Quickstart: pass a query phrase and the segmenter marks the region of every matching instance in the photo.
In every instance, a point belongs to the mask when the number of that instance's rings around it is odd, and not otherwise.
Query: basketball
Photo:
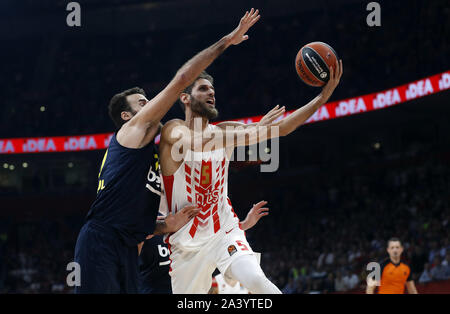
[[[320,42],[312,42],[302,47],[297,54],[295,62],[296,71],[303,82],[309,85],[318,87],[323,86],[329,81],[330,68],[331,66],[335,66],[336,61],[338,57],[334,49],[326,43]]]

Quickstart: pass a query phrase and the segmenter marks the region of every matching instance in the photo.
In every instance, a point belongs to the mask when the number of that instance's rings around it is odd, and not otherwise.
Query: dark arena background
[[[381,26],[368,26],[368,1],[295,1],[291,0],[237,1],[169,0],[165,1],[109,0],[78,1],[81,11],[81,26],[68,26],[68,0],[1,0],[0,4],[1,62],[0,83],[0,293],[74,293],[66,283],[67,264],[73,261],[77,236],[96,194],[99,167],[114,126],[108,116],[107,104],[115,93],[134,86],[143,86],[149,99],[163,89],[184,62],[232,30],[244,12],[252,7],[260,9],[261,19],[249,32],[250,40],[226,51],[206,70],[214,76],[219,120],[236,119],[251,122],[277,104],[284,105],[289,112],[306,104],[320,92],[320,88],[308,86],[300,80],[295,70],[294,60],[300,48],[309,42],[322,41],[333,47],[344,64],[344,75],[329,102],[293,134],[279,140],[279,170],[269,173],[260,172],[260,162],[249,160],[257,153],[253,146],[247,149],[248,161],[230,163],[229,195],[238,218],[244,219],[249,209],[260,200],[267,200],[271,213],[245,234],[253,250],[262,253],[261,266],[268,278],[285,294],[365,293],[367,264],[387,257],[386,242],[391,237],[401,238],[404,248],[402,259],[410,265],[418,293],[450,293],[450,6],[447,0],[419,1],[415,0],[377,1],[381,9]],[[183,117],[183,110],[176,103],[162,121]]]

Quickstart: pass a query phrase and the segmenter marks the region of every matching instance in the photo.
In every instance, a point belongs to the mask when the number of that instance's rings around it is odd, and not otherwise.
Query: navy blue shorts
[[[158,280],[152,280],[152,282],[151,283],[142,278],[142,276],[141,275],[139,286],[139,293],[142,294],[172,294],[172,291],[170,277],[167,273],[167,278],[162,278]]]
[[[138,265],[138,250],[137,246],[134,247],[126,246],[114,230],[99,224],[92,221],[87,221],[80,230],[75,249],[75,261],[80,265],[81,279],[80,286],[75,288],[75,293],[80,293],[84,294],[91,293],[138,293],[139,274]]]

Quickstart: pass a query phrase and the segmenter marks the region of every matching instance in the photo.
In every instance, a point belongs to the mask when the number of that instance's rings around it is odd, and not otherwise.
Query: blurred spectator
[[[447,279],[447,270],[445,266],[441,264],[441,259],[439,256],[435,256],[434,260],[430,273],[433,280],[443,280]]]
[[[346,285],[341,271],[337,271],[337,273],[336,277],[334,281],[334,290],[338,292],[342,292],[347,290],[347,286]]]
[[[344,284],[346,288],[346,290],[350,290],[354,289],[358,286],[359,282],[359,280],[358,276],[354,273],[350,272],[346,272],[343,278]]]
[[[424,270],[420,276],[418,282],[421,283],[426,283],[432,281],[431,269],[431,265],[428,263],[426,263],[424,267]]]

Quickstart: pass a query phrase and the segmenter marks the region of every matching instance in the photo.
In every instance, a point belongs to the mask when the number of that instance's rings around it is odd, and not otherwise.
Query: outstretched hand
[[[273,109],[268,112],[258,123],[258,126],[268,126],[270,125],[277,119],[285,113],[285,106],[279,108],[279,105],[276,105]]]
[[[262,207],[267,204],[267,201],[260,201],[260,202],[254,205],[253,206],[247,215],[246,219],[241,223],[241,227],[243,230],[247,230],[253,227],[259,220],[261,218],[264,216],[268,215],[269,208]]]
[[[259,10],[257,9],[255,10],[252,8],[249,13],[247,10],[245,14],[241,19],[240,22],[237,28],[227,36],[229,40],[229,44],[232,45],[237,45],[244,41],[248,39],[249,37],[246,33],[249,29],[251,27],[260,19]]]
[[[337,59],[334,67],[330,67],[330,78],[326,85],[323,88],[322,93],[325,97],[329,98],[339,83],[343,73],[343,67],[342,60],[337,61]]]

